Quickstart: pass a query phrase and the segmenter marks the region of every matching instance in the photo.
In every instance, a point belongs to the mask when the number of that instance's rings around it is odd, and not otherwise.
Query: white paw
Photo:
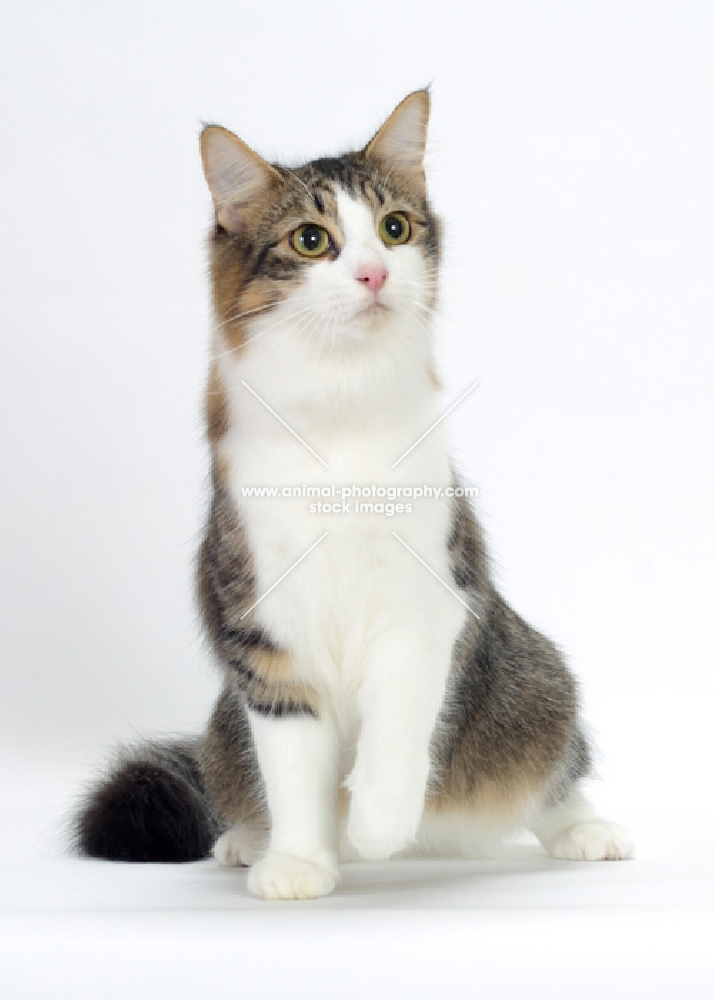
[[[424,794],[422,789],[412,790],[412,794],[402,788],[401,793],[388,794],[385,788],[374,787],[362,792],[358,785],[353,791],[346,831],[347,838],[361,858],[369,860],[385,860],[414,842],[422,816],[424,803]]]
[[[216,842],[213,848],[213,855],[220,864],[227,866],[249,866],[254,864],[264,852],[263,838],[250,827],[245,825],[236,825],[224,833]]]
[[[254,895],[270,900],[287,899],[308,899],[327,895],[333,890],[339,878],[339,872],[334,856],[324,851],[317,859],[308,860],[281,853],[271,853],[253,865],[248,875],[248,888]]]
[[[588,861],[611,860],[620,860],[632,857],[634,846],[632,838],[624,829],[612,822],[601,820],[592,820],[578,823],[553,837],[547,845],[548,853],[553,857],[566,860],[583,860]]]

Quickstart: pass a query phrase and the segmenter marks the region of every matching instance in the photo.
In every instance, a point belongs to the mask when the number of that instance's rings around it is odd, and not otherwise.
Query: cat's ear
[[[279,180],[279,173],[230,131],[218,126],[208,126],[202,130],[200,145],[204,174],[213,198],[218,221],[222,227],[232,232],[239,232],[244,226],[246,216],[252,204],[266,194],[272,185]]]
[[[419,90],[408,95],[396,108],[365,149],[365,153],[395,167],[405,170],[423,173],[423,159],[425,151],[430,107],[430,99],[427,90]]]

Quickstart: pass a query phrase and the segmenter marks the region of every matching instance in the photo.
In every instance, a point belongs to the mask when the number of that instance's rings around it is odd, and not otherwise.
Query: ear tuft
[[[243,228],[243,220],[252,203],[267,191],[278,175],[274,168],[260,157],[236,136],[228,130],[218,126],[208,126],[202,131],[200,143],[204,174],[213,199],[219,223],[227,230],[237,232]]]
[[[375,157],[396,167],[410,171],[423,171],[423,159],[425,151],[430,107],[430,99],[427,90],[419,90],[408,95],[395,109],[364,150],[366,154]]]

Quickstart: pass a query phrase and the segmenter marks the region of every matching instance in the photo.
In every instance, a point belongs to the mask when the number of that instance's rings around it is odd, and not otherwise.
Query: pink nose
[[[376,295],[385,284],[388,274],[387,269],[380,265],[364,265],[359,270],[355,278]]]

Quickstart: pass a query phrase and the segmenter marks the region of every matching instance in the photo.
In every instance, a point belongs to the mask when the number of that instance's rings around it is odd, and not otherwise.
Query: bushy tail
[[[116,861],[139,862],[189,862],[207,857],[220,831],[220,823],[212,809],[204,788],[198,763],[199,739],[178,739],[164,742],[152,742],[121,750],[103,777],[87,794],[73,822],[74,846],[82,854]]]

